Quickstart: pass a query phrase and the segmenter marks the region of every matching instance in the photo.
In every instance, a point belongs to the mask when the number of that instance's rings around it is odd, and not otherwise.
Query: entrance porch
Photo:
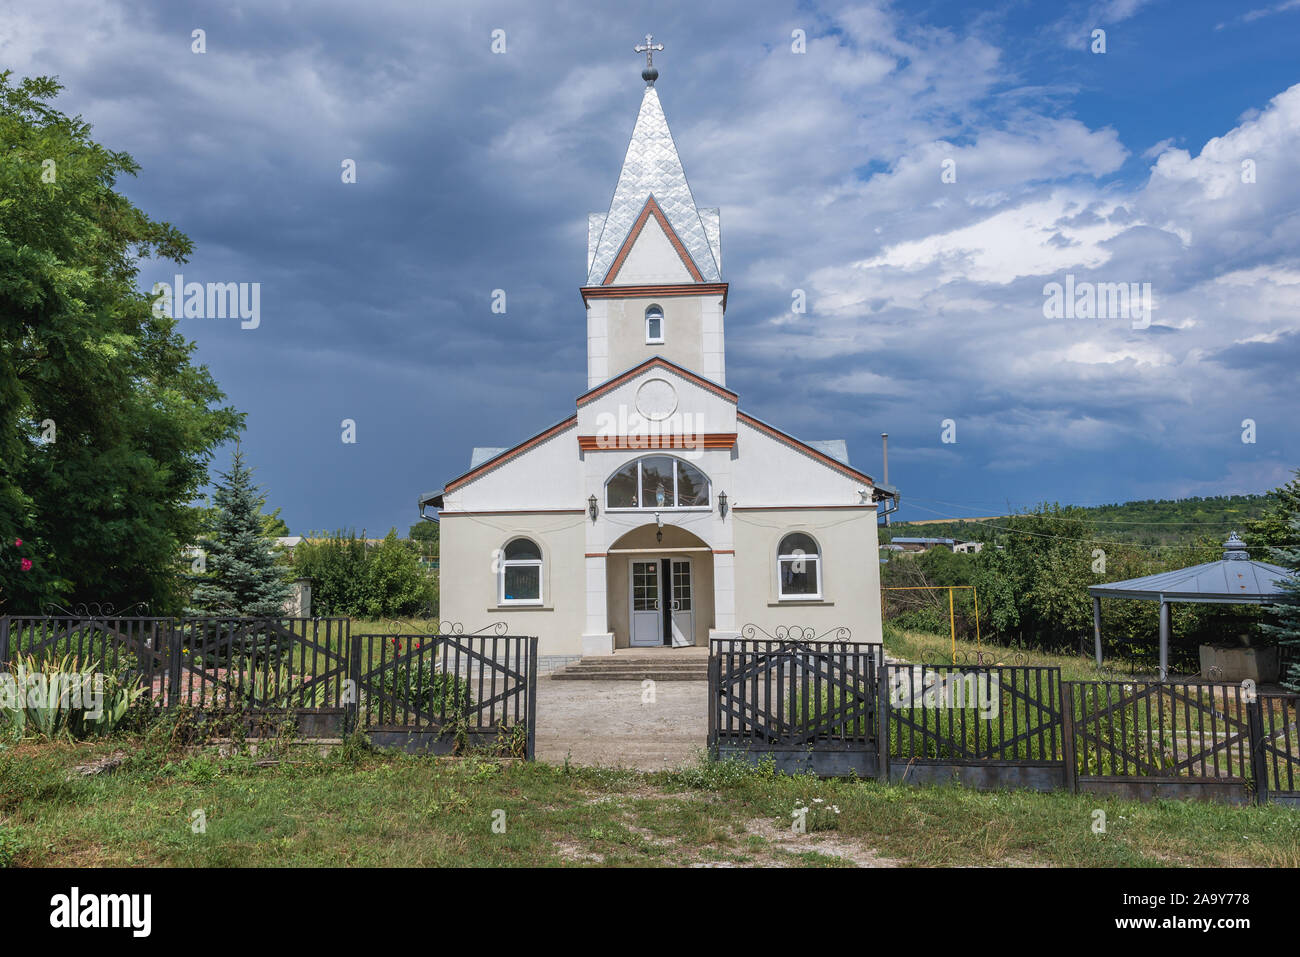
[[[719,584],[733,581],[732,554],[717,555],[703,539],[680,526],[645,524],[623,534],[601,555],[588,555],[588,633],[583,636],[583,655],[607,655],[626,652],[651,652],[661,649],[708,648],[710,633],[718,627]],[[728,587],[723,595],[729,616],[734,618],[734,592]],[[600,631],[592,627],[598,620]]]

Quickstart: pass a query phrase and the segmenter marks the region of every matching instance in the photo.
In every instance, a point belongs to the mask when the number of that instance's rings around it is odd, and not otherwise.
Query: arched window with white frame
[[[822,594],[822,565],[820,551],[816,541],[808,533],[794,532],[784,536],[779,543],[777,559],[778,593],[779,600],[805,600],[820,599]]]
[[[527,538],[517,538],[510,541],[502,551],[498,579],[498,604],[540,604],[542,600],[542,579],[543,563],[541,550],[536,543]]]
[[[636,509],[655,510],[678,509],[706,509],[710,507],[710,483],[708,477],[696,467],[680,459],[665,455],[648,455],[630,462],[618,469],[606,482],[606,507],[610,509]]]
[[[656,304],[652,304],[645,310],[645,340],[647,344],[662,344],[664,340],[664,314],[662,308]]]

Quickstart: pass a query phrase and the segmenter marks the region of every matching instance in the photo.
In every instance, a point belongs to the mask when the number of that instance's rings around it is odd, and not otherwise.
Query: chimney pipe
[[[888,456],[888,433],[881,433],[882,441],[883,467],[883,473],[882,480],[885,485],[889,485]],[[888,513],[885,514],[885,523],[888,528],[890,524],[890,518]]]

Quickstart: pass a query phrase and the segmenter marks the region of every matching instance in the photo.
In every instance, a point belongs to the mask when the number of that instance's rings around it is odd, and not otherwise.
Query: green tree
[[[278,562],[272,538],[266,533],[265,496],[252,481],[252,470],[245,465],[242,450],[236,444],[230,471],[221,474],[213,494],[215,513],[210,533],[198,542],[205,554],[206,571],[194,588],[192,602],[197,613],[225,616],[251,616],[280,617],[291,589]]]
[[[411,541],[417,543],[421,554],[438,555],[440,524],[435,521],[422,520],[410,526],[408,537]]]
[[[1283,685],[1289,690],[1300,692],[1300,508],[1292,517],[1289,527],[1290,535],[1290,544],[1272,549],[1272,558],[1291,572],[1282,583],[1287,596],[1269,609],[1268,620],[1260,625],[1261,632],[1276,640],[1283,651],[1283,660],[1289,665],[1281,677]]]
[[[369,546],[353,532],[339,532],[318,540],[305,540],[294,549],[294,575],[312,579],[313,602],[323,614],[376,618],[387,616],[420,614],[436,617],[438,596],[436,580],[422,568],[413,543],[399,539],[394,527],[378,546]]]
[[[419,564],[417,553],[411,545],[398,540],[396,529],[392,527],[379,547],[370,550],[367,565],[367,595],[363,611],[369,617],[374,618],[396,614],[408,614],[419,610],[430,598],[430,580]]]
[[[193,345],[176,333],[174,320],[152,313],[152,296],[137,291],[138,263],[144,257],[184,263],[192,248],[190,240],[169,224],[153,221],[114,189],[119,177],[139,171],[132,157],[94,142],[87,122],[61,113],[49,105],[61,88],[53,78],[31,78],[14,84],[8,71],[0,72],[0,382],[0,597],[6,612],[34,611],[49,601],[150,602],[158,613],[181,605],[183,581],[175,558],[198,532],[198,515],[188,504],[204,484],[213,448],[236,435],[241,424],[206,368],[190,364]]]
[[[1295,543],[1295,532],[1292,524],[1295,516],[1300,515],[1300,469],[1296,469],[1294,479],[1272,491],[1269,503],[1261,517],[1244,523],[1246,543],[1251,549],[1252,557],[1266,559],[1270,548],[1285,548]]]

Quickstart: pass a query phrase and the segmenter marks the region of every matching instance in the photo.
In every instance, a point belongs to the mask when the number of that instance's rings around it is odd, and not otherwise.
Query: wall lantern
[[[725,519],[728,509],[728,499],[725,491],[719,494],[718,499],[719,511],[721,519]]]
[[[657,526],[656,539],[661,544],[663,536],[663,522],[660,513],[656,512],[655,515]]]
[[[597,500],[593,493],[588,500],[588,513],[593,523],[595,523],[599,512]]]

